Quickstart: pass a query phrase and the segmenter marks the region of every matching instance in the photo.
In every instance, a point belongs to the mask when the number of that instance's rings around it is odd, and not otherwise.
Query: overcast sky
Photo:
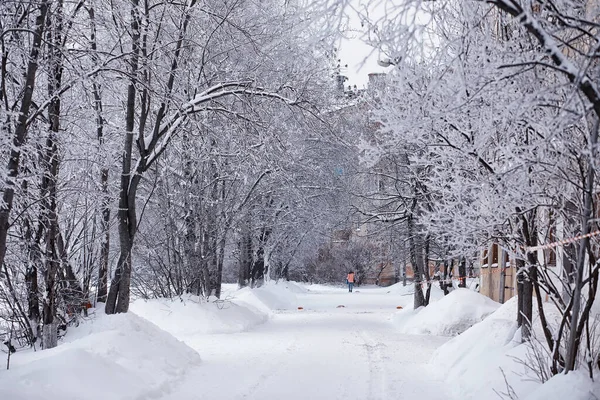
[[[368,80],[368,74],[374,72],[385,72],[388,70],[377,65],[377,61],[380,54],[360,38],[364,35],[358,15],[352,9],[348,8],[346,9],[349,19],[349,31],[346,33],[347,39],[343,39],[340,43],[339,58],[342,66],[348,65],[348,67],[342,69],[342,73],[349,78],[345,85],[356,85],[359,89],[366,87]],[[354,0],[351,2],[356,8],[360,8],[361,0]]]

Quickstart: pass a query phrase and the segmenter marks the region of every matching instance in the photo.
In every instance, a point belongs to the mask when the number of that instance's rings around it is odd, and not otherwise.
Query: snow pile
[[[196,296],[183,296],[181,298],[169,299],[138,300],[131,304],[130,310],[153,323],[183,341],[187,337],[200,334],[231,333],[245,331],[252,327],[265,322],[269,318],[267,314],[252,307],[241,305],[228,299],[221,301],[212,300],[208,302],[202,300]]]
[[[234,294],[234,301],[238,304],[252,307],[264,313],[270,314],[274,311],[296,309],[298,305],[296,294],[303,289],[294,283],[286,282],[275,282],[271,281],[266,283],[261,287],[252,289],[250,288],[243,288]]]
[[[400,332],[407,334],[427,334],[439,336],[453,336],[463,332],[495,311],[501,305],[488,298],[468,289],[457,289],[426,307],[415,310],[408,308],[398,311],[391,319]],[[437,292],[432,290],[432,294]]]
[[[200,364],[200,357],[197,352],[147,321],[133,314],[129,313],[110,316],[102,315],[71,330],[56,348],[37,352],[27,351],[15,353],[11,361],[11,370],[0,372],[0,399],[23,400],[51,399],[74,400],[84,398],[88,400],[156,398],[168,393],[177,386],[188,370]]]
[[[196,296],[189,295],[173,299],[138,300],[131,304],[130,310],[153,323],[181,340],[185,340],[196,335],[217,334],[242,332],[267,321],[270,315],[276,310],[296,309],[297,305],[296,293],[300,294],[308,292],[304,288],[294,282],[269,282],[259,288],[235,290],[231,284],[222,295],[223,301],[212,298],[207,302]]]
[[[414,304],[414,285],[411,281],[405,286],[403,286],[402,283],[397,283],[385,288],[381,288],[382,292],[387,294],[398,295],[408,299],[401,304],[405,309],[412,309]],[[439,286],[435,284],[431,286],[430,297],[430,303],[433,303],[445,297],[444,293],[439,287]],[[427,286],[423,284],[423,294],[426,295]]]
[[[222,294],[223,301],[212,298],[207,303],[196,296],[184,296],[174,299],[137,300],[130,306],[130,310],[153,323],[181,340],[186,340],[197,335],[236,333],[246,331],[255,326],[266,322],[273,311],[282,310],[297,309],[297,302],[296,294],[306,293],[306,289],[292,282],[269,282],[259,288],[244,288],[240,290],[234,290],[230,287]]]
[[[412,282],[407,282],[407,284],[405,287],[401,282],[392,285],[385,288],[390,293],[402,295],[412,296],[414,291],[414,286]],[[434,290],[434,286],[432,286],[432,291]]]
[[[567,399],[572,400],[588,400],[600,398],[600,381],[592,382],[587,374],[582,370],[577,370],[566,375],[560,374],[553,377],[524,398],[524,400],[550,400],[554,399],[559,400]]]
[[[293,293],[298,294],[304,294],[308,293],[308,289],[301,284],[296,282],[290,281],[280,281],[275,284],[279,285],[283,285],[286,288]]]
[[[506,356],[520,343],[513,340],[517,330],[515,313],[516,309],[516,298],[512,298],[495,312],[481,322],[475,325],[440,348],[435,354],[432,360],[433,365],[439,366],[439,370],[444,371],[446,381],[451,382],[455,391],[466,399],[475,398],[491,398],[495,395],[495,391],[503,392],[507,390],[501,370],[513,371],[514,361]]]
[[[435,353],[431,361],[458,397],[466,399],[490,399],[499,398],[497,393],[508,393],[508,385],[515,394],[515,398],[530,400],[543,400],[561,399],[586,400],[593,399],[591,393],[600,393],[600,386],[591,382],[583,372],[579,372],[556,376],[543,385],[538,382],[535,374],[531,369],[524,366],[524,361],[531,365],[532,350],[529,344],[521,344],[516,322],[517,306],[517,297],[511,299],[482,321],[448,342]],[[534,335],[542,338],[538,321],[534,319]],[[548,318],[555,318],[549,309]]]

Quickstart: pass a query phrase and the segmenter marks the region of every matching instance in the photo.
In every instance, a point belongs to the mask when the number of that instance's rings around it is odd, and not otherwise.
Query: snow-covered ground
[[[205,398],[220,399],[384,399],[397,398],[400,392],[404,398],[446,399],[442,384],[431,379],[430,367],[427,362],[435,349],[448,340],[444,338],[408,335],[399,335],[388,319],[397,308],[411,302],[410,289],[361,287],[349,294],[345,288],[322,286],[299,286],[290,282],[252,290],[246,289],[233,294],[232,304],[246,305],[259,312],[271,313],[269,321],[248,331],[224,335],[186,334],[176,336],[202,354],[203,364],[188,374],[183,384],[163,398],[173,400],[197,399],[200,391]],[[167,322],[160,327],[170,332],[180,329]],[[152,310],[149,314],[139,313],[157,323]],[[132,310],[140,312],[139,306],[135,303]]]
[[[429,306],[417,309],[407,308],[397,312],[393,319],[400,332],[410,334],[421,334],[445,336],[452,336],[460,334],[492,313],[501,305],[488,298],[468,289],[456,289],[446,296],[441,297]]]
[[[76,329],[72,329],[57,348],[41,351],[19,351],[10,358],[10,371],[0,371],[0,400],[67,400],[142,399],[159,398],[184,379],[188,371],[201,367],[201,358],[197,352],[141,317],[129,313],[112,316],[101,315]]]
[[[524,349],[513,338],[515,331],[513,306],[510,302],[502,307],[474,292],[462,289],[444,297],[437,288],[432,289],[432,305],[419,311],[396,308],[412,305],[411,287],[398,285],[387,288],[359,287],[351,294],[343,287],[295,284],[287,282],[254,289],[224,288],[223,301],[206,303],[190,296],[169,300],[136,301],[127,315],[105,316],[100,313],[79,327],[71,330],[56,349],[35,352],[28,350],[18,352],[11,358],[11,370],[0,370],[0,399],[18,400],[141,399],[183,400],[202,399],[322,399],[327,400],[410,399],[498,399],[494,389],[502,391],[505,382],[499,367],[505,370],[512,384],[523,399],[563,399],[566,392],[576,400],[589,400],[600,387],[594,385],[581,373],[556,377],[545,385],[525,381],[514,374],[520,364],[509,356],[522,356]]]
[[[517,298],[512,298],[481,322],[474,325],[463,333],[457,336],[436,351],[431,362],[438,367],[436,371],[443,371],[444,378],[450,385],[451,394],[466,399],[475,399],[514,398],[524,400],[560,400],[564,399],[575,400],[600,400],[600,383],[591,381],[583,369],[564,375],[558,375],[542,385],[536,372],[540,367],[531,359],[535,356],[544,359],[543,351],[535,351],[529,343],[522,345],[516,323],[517,311]],[[539,339],[543,337],[535,310],[533,323],[534,335]],[[558,318],[551,313],[552,307],[548,307],[547,318]],[[510,391],[513,397],[507,396]]]

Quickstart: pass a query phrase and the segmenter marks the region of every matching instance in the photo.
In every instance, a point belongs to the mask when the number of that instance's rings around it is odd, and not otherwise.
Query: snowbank
[[[512,298],[481,322],[476,324],[438,349],[431,361],[452,389],[455,395],[464,399],[497,399],[499,394],[506,394],[509,386],[516,398],[524,400],[552,400],[557,399],[592,400],[591,392],[600,395],[600,387],[598,383],[594,385],[585,374],[579,371],[566,376],[558,375],[542,385],[531,370],[522,364],[532,356],[531,346],[520,342],[520,332],[517,328],[516,321],[517,309],[516,298]],[[534,320],[534,335],[541,337],[539,321]],[[550,309],[547,316],[551,319],[555,317]]]
[[[30,400],[45,399],[77,400],[83,398],[87,400],[155,398],[170,392],[191,368],[200,364],[200,357],[197,352],[149,322],[133,314],[129,313],[110,316],[102,315],[71,330],[56,348],[37,352],[27,351],[15,353],[11,361],[11,370],[0,372],[0,399]]]
[[[516,297],[501,306],[498,310],[482,321],[451,340],[439,349],[434,355],[432,363],[439,366],[439,370],[444,371],[446,381],[451,382],[456,393],[467,399],[477,398],[486,399],[496,396],[495,391],[506,392],[506,386],[500,369],[513,371],[514,361],[506,356],[520,343],[512,340],[517,330],[515,313],[516,309]]]
[[[261,287],[253,289],[245,288],[238,290],[228,287],[221,300],[212,299],[208,302],[202,300],[196,296],[184,296],[174,299],[138,300],[131,304],[130,310],[183,341],[197,335],[233,333],[242,332],[267,321],[269,317],[274,311],[296,309],[298,302],[295,294],[307,293],[306,289],[292,282],[268,282]]]
[[[407,308],[399,311],[392,317],[392,321],[401,332],[407,334],[426,334],[440,336],[451,336],[460,334],[498,309],[500,305],[488,298],[468,289],[456,289],[446,296],[442,296],[438,301],[434,301],[428,306],[416,310]],[[432,295],[438,291],[432,290]]]
[[[299,304],[295,293],[302,293],[302,288],[298,285],[291,282],[275,282],[271,281],[266,283],[261,287],[252,289],[250,288],[244,288],[233,294],[233,300],[238,304],[251,307],[269,315],[274,311],[296,309]]]
[[[260,311],[253,307],[238,304],[231,300],[205,302],[195,296],[187,296],[179,298],[171,299],[138,300],[131,304],[130,310],[136,314],[148,320],[181,340],[194,335],[202,334],[231,333],[245,331],[254,326],[265,322],[269,316],[265,313]]]
[[[540,386],[523,400],[560,400],[564,399],[575,400],[588,400],[600,398],[600,382],[592,382],[587,374],[582,371],[575,371],[566,375],[560,374],[553,377],[544,384]]]
[[[98,311],[95,317],[83,323],[77,328],[72,328],[55,349],[34,352],[29,350],[16,352],[11,359],[10,371],[0,370],[0,399],[20,400],[57,399],[65,400],[136,399],[161,398],[175,389],[187,372],[200,365],[200,357],[197,351],[176,339],[185,340],[196,344],[205,343],[204,335],[241,332],[266,321],[274,310],[296,308],[296,293],[305,293],[306,289],[294,283],[271,283],[256,289],[228,290],[225,295],[226,300],[203,302],[193,295],[175,299],[138,300],[131,304],[129,313],[108,316]]]
[[[303,294],[308,293],[308,289],[301,284],[296,282],[290,281],[280,281],[276,282],[273,282],[268,284],[272,284],[276,283],[278,285],[282,285],[286,288],[293,293],[299,294]]]
[[[406,309],[413,309],[414,305],[414,286],[412,282],[408,282],[406,286],[403,286],[402,283],[397,283],[388,287],[381,288],[382,293],[388,293],[393,295],[397,295],[401,296],[406,299],[401,305]],[[436,283],[431,287],[430,296],[430,304],[436,302],[441,299],[445,297],[443,292]],[[426,287],[424,285],[423,290],[424,296],[426,293]]]

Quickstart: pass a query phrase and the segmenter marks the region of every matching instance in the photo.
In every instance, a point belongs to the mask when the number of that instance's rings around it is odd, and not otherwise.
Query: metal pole
[[[500,284],[499,303],[503,304],[505,300],[505,289],[506,283],[505,285],[506,269],[505,254],[504,249],[500,248],[499,255],[499,259],[500,275]]]

